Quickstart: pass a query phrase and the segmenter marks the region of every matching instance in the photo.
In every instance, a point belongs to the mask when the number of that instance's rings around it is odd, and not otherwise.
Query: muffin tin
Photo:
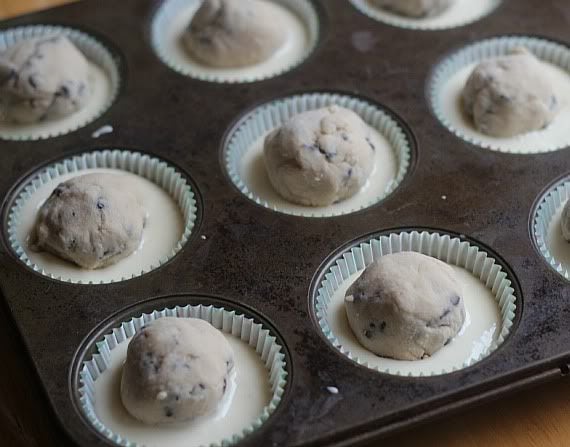
[[[124,317],[167,307],[201,304],[232,308],[254,317],[276,335],[282,345],[288,375],[282,400],[268,420],[238,445],[354,445],[543,380],[567,375],[570,358],[570,292],[568,281],[545,261],[532,237],[535,210],[548,188],[570,171],[568,148],[549,153],[526,155],[505,154],[481,149],[452,135],[435,117],[426,95],[433,68],[444,58],[473,41],[510,34],[542,37],[567,45],[566,1],[554,0],[537,8],[532,0],[504,0],[492,14],[470,25],[441,31],[423,31],[398,28],[372,20],[344,0],[312,0],[320,18],[320,39],[314,52],[301,65],[273,79],[243,84],[210,83],[185,77],[164,65],[153,51],[149,35],[152,19],[161,2],[150,0],[89,0],[3,22],[0,29],[31,24],[55,24],[73,27],[94,36],[117,56],[123,86],[113,106],[93,123],[66,135],[41,141],[1,141],[0,188],[3,224],[0,264],[0,287],[59,423],[78,445],[110,445],[85,419],[78,403],[78,367],[107,329],[116,326]],[[319,328],[313,302],[319,279],[337,254],[366,237],[417,230],[449,234],[491,253],[511,279],[517,306],[509,336],[496,351],[471,367],[433,377],[402,377],[374,371],[357,364],[332,348]],[[196,193],[197,213],[195,226],[179,253],[156,270],[133,279],[104,285],[69,284],[40,275],[22,263],[10,248],[6,227],[11,203],[28,178],[43,167],[76,154],[110,148],[137,151],[161,158],[186,176]],[[223,147],[228,133],[254,106],[295,94],[316,92],[340,93],[371,101],[397,117],[413,148],[410,167],[399,187],[380,203],[348,215],[323,218],[308,218],[275,212],[251,201],[234,186],[224,167]],[[93,133],[109,124],[114,131],[94,138]]]

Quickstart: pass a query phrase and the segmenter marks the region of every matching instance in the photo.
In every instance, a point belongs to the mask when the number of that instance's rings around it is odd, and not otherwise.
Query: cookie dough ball
[[[328,107],[299,114],[267,135],[264,144],[264,161],[271,184],[282,197],[294,203],[311,206],[326,206],[355,195],[366,182],[373,169],[375,147],[370,138],[370,129],[358,115],[350,110],[336,106]]]
[[[437,15],[441,13],[451,5],[456,0],[373,0],[373,4],[381,8],[386,9],[398,14],[414,18],[419,18]]]
[[[552,122],[558,110],[558,102],[552,85],[544,70],[542,62],[524,48],[518,48],[508,55],[487,60],[477,65],[467,81],[462,94],[464,110],[480,132],[491,136],[503,138],[514,136],[543,128]]]
[[[90,91],[88,80],[88,62],[81,52],[63,35],[24,40],[15,44],[0,54],[0,119],[8,122],[21,123],[33,123],[48,119],[60,118],[71,114],[82,108],[89,99]]]
[[[186,421],[212,413],[217,407],[228,388],[229,376],[234,364],[231,347],[220,331],[202,319],[165,317],[148,324],[129,343],[126,361],[123,368],[121,384],[121,396],[123,404],[132,416],[147,424],[157,424]]]
[[[566,241],[570,242],[570,201],[567,201],[563,209],[561,219],[561,228],[563,236]]]
[[[62,258],[73,262],[86,269],[96,269],[113,264],[133,253],[140,246],[146,213],[130,188],[128,177],[118,174],[93,173],[79,176],[59,184],[39,210],[35,226],[30,236],[31,248],[40,251],[47,251]]]
[[[267,1],[257,0],[204,0],[183,36],[183,43],[191,56],[212,67],[227,68],[241,67],[255,64],[266,60],[284,44],[286,37],[286,31],[279,23],[279,18],[276,14],[276,6]]]
[[[360,343],[369,350],[380,356],[403,360],[418,360],[433,354],[449,342],[461,330],[465,317],[462,287],[451,267],[443,262],[431,257],[413,252],[403,252],[383,256],[368,266],[357,280],[350,286],[345,296],[345,303],[349,324]]]

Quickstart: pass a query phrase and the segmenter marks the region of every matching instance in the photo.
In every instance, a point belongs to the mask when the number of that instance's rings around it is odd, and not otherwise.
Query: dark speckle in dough
[[[368,137],[367,139],[366,137],[366,141],[372,150],[375,151],[376,147],[375,146]]]
[[[196,33],[198,40],[201,44],[207,45],[211,45],[212,43],[212,38],[209,36],[202,33]]]
[[[17,70],[11,69],[7,76],[3,79],[0,80],[0,86],[8,82],[13,79],[15,79],[19,76],[18,75],[16,71]]]
[[[70,96],[70,92],[68,87],[64,85],[65,86],[61,86],[61,88],[57,91],[56,95],[59,96],[66,97],[66,98]]]
[[[553,110],[557,107],[558,102],[556,96],[552,95],[551,98],[550,105],[550,109]]]
[[[172,417],[174,414],[173,409],[169,407],[165,407],[165,413],[166,417]]]
[[[77,241],[74,237],[69,243],[68,246],[68,250],[73,251],[77,248]]]
[[[387,322],[383,321],[379,323],[377,322],[370,322],[369,327],[368,325],[369,329],[365,331],[365,336],[368,338],[372,338],[373,333],[376,332],[383,333],[386,326],[386,323]]]
[[[453,296],[451,299],[451,303],[455,306],[457,306],[459,303],[461,299],[459,296]]]

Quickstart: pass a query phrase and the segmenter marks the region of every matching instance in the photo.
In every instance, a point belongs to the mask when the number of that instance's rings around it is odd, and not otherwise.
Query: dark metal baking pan
[[[318,47],[306,62],[289,72],[263,82],[229,85],[201,82],[182,76],[162,64],[152,50],[149,39],[150,20],[158,2],[150,0],[89,0],[0,23],[0,28],[39,23],[65,24],[105,36],[124,57],[124,88],[114,105],[100,119],[71,134],[39,142],[0,142],[0,195],[4,196],[32,170],[48,161],[95,148],[114,147],[144,151],[169,160],[191,176],[202,198],[202,220],[194,232],[207,238],[194,237],[171,262],[141,277],[109,285],[75,285],[62,283],[33,273],[10,253],[4,232],[0,249],[0,281],[2,296],[14,320],[56,417],[69,435],[79,445],[107,445],[81,418],[74,405],[69,372],[78,348],[91,330],[121,309],[156,296],[185,294],[221,296],[242,304],[272,322],[289,350],[291,375],[286,396],[275,415],[241,445],[353,445],[490,398],[563,374],[570,362],[570,289],[568,283],[548,266],[534,248],[528,227],[532,206],[544,187],[570,170],[568,149],[540,155],[507,155],[479,149],[453,136],[435,119],[425,98],[425,88],[432,66],[449,51],[478,39],[511,33],[537,35],[567,43],[566,0],[554,0],[537,6],[533,0],[506,0],[493,14],[468,26],[442,31],[423,32],[402,29],[378,23],[358,12],[345,0],[316,0],[325,25]],[[312,322],[309,307],[311,281],[324,260],[339,247],[365,234],[403,227],[427,227],[462,234],[491,248],[511,270],[519,285],[519,298],[524,304],[515,329],[501,348],[483,362],[449,375],[416,379],[383,375],[358,366],[331,349]],[[363,96],[392,110],[409,126],[417,143],[415,167],[395,192],[383,202],[358,213],[328,219],[308,219],[276,213],[252,203],[230,184],[219,162],[223,134],[251,105],[299,91],[321,91],[325,89]],[[379,38],[368,52],[357,51],[350,37],[360,31],[369,31]],[[90,134],[106,123],[116,130],[94,141]],[[323,389],[332,384],[340,390],[336,396]],[[9,197],[5,197],[3,208],[4,227]]]

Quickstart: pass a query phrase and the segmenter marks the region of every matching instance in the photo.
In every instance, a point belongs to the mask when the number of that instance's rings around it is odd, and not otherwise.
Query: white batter
[[[561,228],[561,217],[566,201],[561,204],[561,205],[556,211],[550,222],[547,236],[545,241],[552,256],[566,271],[570,270],[570,243],[564,239]]]
[[[456,337],[447,345],[443,347],[432,356],[425,359],[413,361],[396,360],[380,357],[369,351],[360,344],[354,335],[349,325],[344,304],[345,293],[351,284],[361,275],[362,271],[355,273],[342,283],[339,288],[334,294],[328,308],[327,320],[331,330],[343,347],[362,362],[368,362],[370,366],[384,370],[388,368],[393,372],[400,371],[401,375],[411,374],[417,376],[422,372],[427,375],[431,373],[439,373],[443,370],[450,371],[454,368],[461,368],[465,362],[476,360],[489,349],[500,333],[502,324],[500,309],[491,291],[480,280],[467,270],[450,264],[464,288],[463,296],[466,313],[464,325]]]
[[[570,73],[555,65],[542,61],[544,69],[544,75],[550,77],[558,101],[560,105],[560,110],[553,121],[547,128],[510,138],[499,138],[486,135],[476,130],[472,122],[462,109],[461,100],[461,94],[467,80],[477,63],[473,63],[463,68],[453,75],[445,84],[439,94],[440,107],[444,116],[449,120],[451,127],[463,134],[495,149],[516,153],[537,153],[552,150],[553,146],[563,147],[570,144],[570,132],[568,132],[568,123],[570,119]]]
[[[263,144],[265,137],[270,131],[261,136],[242,157],[239,172],[242,179],[249,191],[259,198],[284,213],[309,216],[314,215],[337,215],[349,213],[371,205],[377,202],[389,192],[398,171],[398,161],[394,150],[386,138],[375,129],[370,128],[370,139],[375,147],[374,169],[363,188],[355,195],[338,203],[322,207],[315,207],[299,205],[289,202],[280,196],[273,188],[267,174],[263,158]]]
[[[181,4],[177,13],[170,24],[159,31],[158,38],[167,58],[181,69],[186,74],[202,76],[214,76],[222,81],[231,82],[268,77],[288,68],[305,57],[309,46],[309,33],[303,21],[289,9],[269,0],[270,7],[274,10],[276,26],[282,27],[287,33],[285,44],[269,59],[261,63],[247,67],[237,68],[216,68],[205,65],[191,58],[181,42],[181,36],[201,3],[195,0],[189,0],[185,4]]]
[[[103,69],[89,61],[88,79],[91,90],[91,94],[89,99],[84,107],[71,115],[58,119],[46,120],[42,122],[30,124],[0,123],[0,138],[4,137],[10,139],[25,137],[34,139],[39,138],[43,138],[50,135],[62,134],[76,129],[86,124],[96,118],[107,106],[112,96],[112,86],[111,81]]]
[[[51,180],[40,187],[24,205],[21,211],[21,222],[17,229],[18,242],[22,245],[31,261],[41,267],[49,274],[76,282],[81,281],[86,284],[91,281],[95,283],[116,281],[140,274],[142,270],[148,271],[151,266],[158,266],[160,259],[170,255],[182,236],[184,229],[184,223],[182,213],[176,201],[163,189],[149,180],[137,175],[120,170],[112,169],[85,169],[74,173],[63,175]],[[135,193],[148,214],[147,222],[143,232],[143,237],[139,248],[131,255],[115,264],[96,270],[86,270],[70,262],[61,259],[47,252],[35,252],[28,247],[28,237],[34,225],[38,210],[59,183],[77,176],[96,172],[117,173],[128,176],[132,180]]]
[[[457,0],[448,8],[440,14],[432,17],[418,18],[414,18],[404,17],[389,11],[379,8],[371,3],[367,0],[351,0],[357,5],[368,10],[376,19],[393,25],[423,29],[435,29],[450,28],[463,25],[475,21],[494,10],[500,2],[500,0]]]
[[[120,383],[122,366],[126,358],[127,347],[130,339],[126,340],[111,351],[111,360],[109,368],[95,381],[95,411],[99,419],[106,427],[130,441],[149,447],[195,447],[219,442],[241,432],[258,418],[271,400],[271,388],[268,371],[259,355],[246,343],[228,333],[223,333],[233,349],[235,363],[232,375],[233,380],[217,412],[213,415],[189,422],[154,426],[146,425],[130,416],[123,406],[120,397]]]

